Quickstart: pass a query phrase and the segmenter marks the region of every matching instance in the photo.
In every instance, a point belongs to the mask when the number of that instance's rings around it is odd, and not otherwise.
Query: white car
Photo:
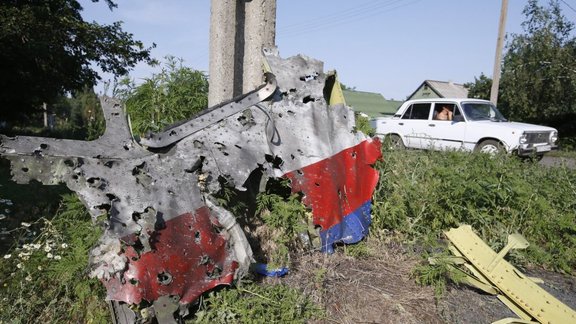
[[[558,133],[556,129],[544,126],[507,121],[490,101],[466,98],[451,99],[446,98],[420,99],[405,101],[393,117],[378,117],[371,120],[371,125],[376,131],[376,135],[387,138],[393,146],[401,148],[405,147],[418,149],[474,151],[494,154],[500,152],[512,153],[527,157],[532,155],[540,159],[545,153],[557,148]]]

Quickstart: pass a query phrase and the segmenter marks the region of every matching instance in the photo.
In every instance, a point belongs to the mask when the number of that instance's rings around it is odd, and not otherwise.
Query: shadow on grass
[[[25,236],[30,234],[36,230],[34,226],[26,227],[22,227],[22,222],[29,223],[33,223],[41,217],[51,218],[55,213],[59,205],[61,199],[61,195],[72,192],[64,185],[46,186],[34,181],[28,184],[18,184],[11,180],[10,169],[10,164],[8,160],[0,158],[0,216],[0,235],[0,255],[2,255],[12,246]]]

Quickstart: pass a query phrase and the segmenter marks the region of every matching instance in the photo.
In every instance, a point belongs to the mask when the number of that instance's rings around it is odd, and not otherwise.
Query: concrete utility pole
[[[505,29],[506,22],[507,16],[508,0],[502,0],[501,12],[500,17],[495,57],[492,86],[490,96],[490,101],[497,106],[499,84],[500,80],[501,68],[501,60]]]
[[[262,83],[262,48],[273,46],[275,42],[276,8],[276,0],[211,0],[209,81],[210,85],[208,98],[210,107],[253,89]]]
[[[236,0],[211,0],[210,33],[209,56],[209,86],[208,105],[212,106],[217,103],[224,101],[223,98],[232,98],[235,92],[234,77],[235,55],[235,48],[234,43],[236,31]]]
[[[246,10],[244,40],[245,38],[243,64],[244,73],[243,84],[243,92],[250,91],[262,83],[262,47],[270,47],[275,45],[276,21],[276,0],[252,0],[246,2]]]

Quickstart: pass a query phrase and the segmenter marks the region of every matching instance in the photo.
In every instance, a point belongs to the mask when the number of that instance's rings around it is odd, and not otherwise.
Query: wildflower
[[[36,268],[40,271],[42,271],[43,268],[40,266],[39,266]]]
[[[32,281],[32,279],[31,275],[29,275],[24,279],[27,281]]]
[[[59,255],[55,255],[54,258],[56,260],[61,260],[61,256]]]
[[[62,243],[61,246],[62,249],[64,249],[68,248],[68,244],[66,243]]]
[[[22,263],[18,263],[17,266],[18,269],[22,269],[23,266]]]
[[[27,228],[31,226],[31,224],[27,222],[22,222],[21,225],[22,226]]]
[[[53,258],[53,254],[51,253],[47,253],[47,255],[46,255],[48,259],[52,259]]]
[[[42,244],[33,244],[32,247],[36,250],[40,249],[41,245]]]
[[[26,250],[29,250],[33,247],[29,244],[25,244],[21,247]]]
[[[0,214],[0,220],[2,220],[6,218],[6,215],[2,214]]]
[[[45,253],[46,252],[49,252],[53,249],[48,245],[47,244],[44,248]]]
[[[5,256],[4,254],[4,259],[10,259],[11,258],[11,254],[6,254]]]

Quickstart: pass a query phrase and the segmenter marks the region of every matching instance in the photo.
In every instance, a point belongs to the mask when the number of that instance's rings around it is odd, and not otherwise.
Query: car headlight
[[[525,133],[524,133],[520,136],[519,141],[520,142],[518,143],[523,144],[527,142],[527,137]]]
[[[550,143],[554,144],[558,139],[558,133],[557,131],[553,131],[552,133],[551,131],[550,139]]]

